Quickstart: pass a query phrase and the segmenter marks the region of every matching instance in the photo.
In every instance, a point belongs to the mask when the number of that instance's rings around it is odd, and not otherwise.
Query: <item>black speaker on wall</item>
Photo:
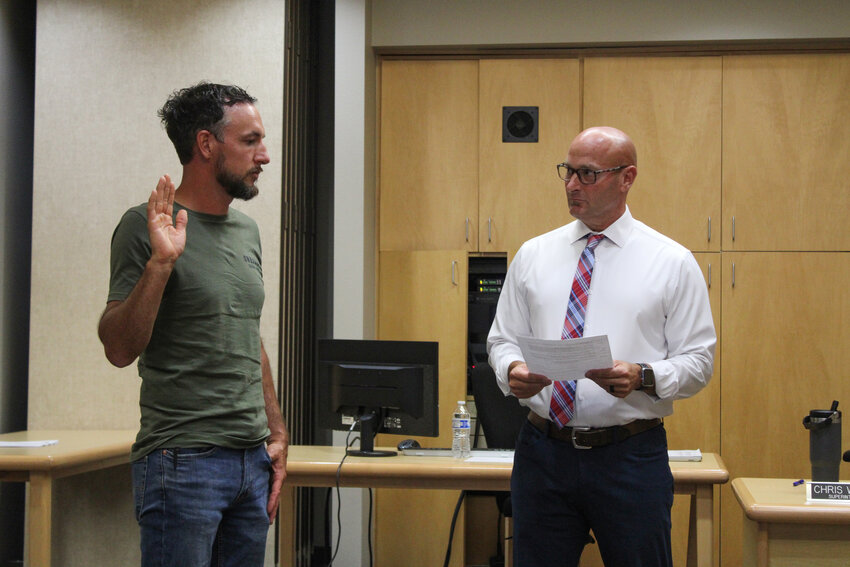
[[[538,125],[539,119],[537,106],[505,106],[503,110],[502,122],[503,142],[508,143],[534,143],[538,142]]]

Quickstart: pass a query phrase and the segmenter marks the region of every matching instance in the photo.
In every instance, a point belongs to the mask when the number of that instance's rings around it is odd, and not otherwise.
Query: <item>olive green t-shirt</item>
[[[185,251],[178,259],[165,289],[150,341],[138,360],[138,370],[142,380],[140,392],[141,427],[131,453],[135,461],[159,447],[180,448],[214,445],[232,448],[248,448],[262,443],[269,434],[262,387],[259,323],[264,296],[259,232],[255,222],[243,213],[231,208],[223,217],[188,211],[187,237]],[[140,277],[151,254],[145,204],[126,211],[114,232],[112,240],[109,301],[126,299]],[[175,214],[181,207],[175,203]]]

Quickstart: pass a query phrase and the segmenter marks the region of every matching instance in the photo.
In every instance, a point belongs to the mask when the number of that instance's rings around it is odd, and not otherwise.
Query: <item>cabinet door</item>
[[[381,250],[477,249],[478,171],[478,61],[449,61],[383,61],[381,68],[380,120],[380,143],[379,244]]]
[[[635,142],[638,155],[638,176],[628,195],[629,206],[634,216],[694,251],[720,251],[721,131],[722,58],[716,57],[631,57],[586,59],[584,63],[584,126],[613,126],[626,132]]]
[[[564,184],[557,176],[556,165],[564,160],[570,142],[580,129],[580,90],[578,61],[569,59],[522,59],[518,60],[481,60],[480,65],[480,108],[479,216],[478,233],[480,251],[515,251],[524,241],[572,221],[567,205]],[[533,143],[519,142],[503,142],[503,107],[537,106],[538,141]]]
[[[385,251],[379,254],[378,336],[382,339],[439,341],[439,418],[440,434],[438,438],[418,438],[424,447],[450,447],[452,435],[450,425],[452,411],[458,400],[466,399],[466,340],[468,287],[467,282],[468,263],[466,251],[423,251],[419,252]],[[431,566],[443,563],[452,516],[460,491],[427,490],[377,489],[376,494],[376,555],[379,565]],[[461,512],[456,528],[450,565],[461,566],[464,556],[464,516]],[[395,445],[401,439],[397,436],[378,436],[377,445]]]
[[[721,253],[696,253],[695,256],[702,269],[708,289],[714,323],[718,338],[714,361],[714,373],[707,387],[693,397],[674,402],[674,414],[664,419],[668,437],[668,448],[673,449],[699,449],[705,452],[721,453],[721,431],[720,427],[721,413],[721,349],[720,345],[721,297]],[[676,495],[672,512],[672,540],[674,565],[685,565],[687,561],[688,530],[690,515],[690,495]],[[719,488],[715,488],[715,502],[714,519],[716,527],[720,525]],[[714,546],[719,546],[720,530],[716,529]]]
[[[695,256],[702,269],[708,289],[715,329],[718,336],[718,343],[715,353],[713,377],[707,386],[695,396],[674,402],[674,414],[664,419],[668,435],[668,445],[670,449],[700,449],[704,452],[720,452],[720,433],[721,351],[719,342],[721,314],[721,253],[696,253]]]
[[[850,96],[846,93],[850,80],[850,54],[811,54],[724,57],[723,168],[723,250],[813,251],[850,250],[850,232],[846,227],[846,212],[850,206],[850,193],[847,189],[847,158],[850,154],[850,138],[847,134],[847,125],[850,120]]]
[[[834,399],[850,404],[850,383],[845,372],[850,365],[850,326],[850,303],[847,298],[847,287],[850,280],[850,253],[733,252],[723,254],[722,294],[723,372],[721,439],[723,457],[733,477],[811,478],[809,455],[809,435],[801,423],[811,409],[828,409]],[[724,488],[721,504],[723,523],[722,556],[724,565],[740,564],[742,512],[731,491]],[[841,479],[850,479],[850,465],[841,464]],[[844,434],[845,446],[849,431],[845,418]]]

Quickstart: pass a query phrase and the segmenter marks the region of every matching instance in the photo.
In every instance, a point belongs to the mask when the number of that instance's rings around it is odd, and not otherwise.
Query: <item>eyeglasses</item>
[[[558,174],[561,179],[568,182],[572,179],[573,175],[577,174],[579,182],[584,185],[590,185],[596,183],[598,174],[617,171],[630,166],[623,165],[612,168],[597,170],[592,170],[588,168],[581,168],[575,169],[569,166],[565,162],[557,165]]]

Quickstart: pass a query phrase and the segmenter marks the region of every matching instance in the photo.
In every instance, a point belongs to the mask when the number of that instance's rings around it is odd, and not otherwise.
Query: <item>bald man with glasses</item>
[[[673,412],[673,401],[692,396],[706,386],[712,374],[716,339],[705,281],[691,252],[632,217],[625,201],[637,175],[637,153],[633,141],[622,131],[605,126],[582,131],[571,143],[565,162],[557,165],[558,176],[564,181],[570,214],[577,220],[526,242],[511,262],[488,340],[490,362],[505,395],[513,395],[531,410],[517,442],[512,479],[515,566],[519,567],[552,566],[576,567],[592,531],[606,566],[672,566],[670,534],[673,481],[669,465],[663,418]],[[590,370],[584,375],[556,381],[529,371],[518,345],[518,336],[566,340],[607,334],[614,362],[611,368]]]

